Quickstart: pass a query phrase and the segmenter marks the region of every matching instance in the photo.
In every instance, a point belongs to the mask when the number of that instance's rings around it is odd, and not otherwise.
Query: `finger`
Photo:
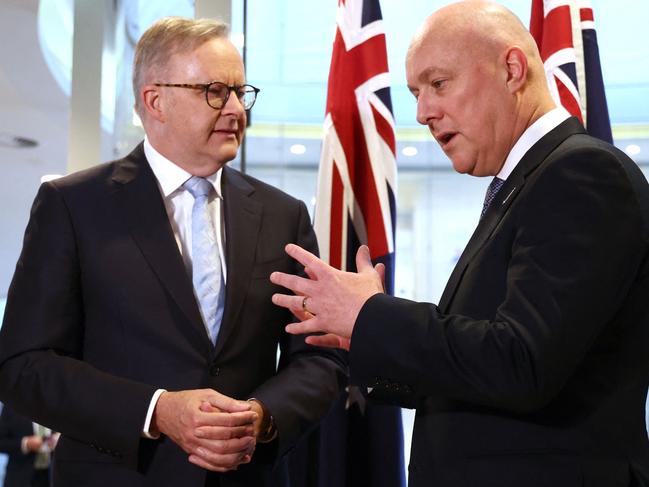
[[[246,401],[241,401],[219,393],[215,391],[207,397],[205,399],[209,404],[223,411],[232,412],[250,411],[251,405]]]
[[[199,408],[201,411],[210,413],[211,412],[222,412],[220,409],[205,401],[203,401],[200,406]]]
[[[313,317],[305,321],[290,324],[285,327],[285,331],[291,334],[297,335],[302,334],[308,334],[324,332],[328,332],[328,330],[321,329],[322,323],[318,320],[317,316],[313,316]]]
[[[315,275],[319,275],[321,271],[327,270],[330,266],[313,254],[295,244],[288,244],[285,248],[286,253],[291,257],[300,263],[306,268],[308,267]]]
[[[227,440],[236,438],[253,437],[254,435],[254,427],[253,423],[248,425],[232,427],[210,426],[203,426],[196,428],[194,433],[197,438],[213,440]]]
[[[383,286],[383,291],[386,292],[385,283],[385,276],[386,268],[384,264],[382,263],[378,263],[374,267],[380,278]]]
[[[292,291],[296,294],[309,295],[314,295],[314,281],[307,278],[280,272],[273,272],[270,276],[270,281],[275,284],[279,285]]]
[[[322,347],[329,348],[343,349],[349,351],[350,346],[349,340],[334,334],[327,334],[323,335],[310,335],[305,338],[305,342],[310,345]]]
[[[299,310],[303,310],[302,304],[305,296],[295,295],[289,295],[281,294],[277,293],[272,296],[272,302],[276,305],[286,308],[293,312]]]
[[[258,416],[256,412],[252,411],[247,411],[243,412],[237,412],[233,413],[225,412],[220,412],[202,413],[200,414],[197,427],[206,426],[235,427],[238,426],[246,426],[255,422]]]
[[[220,473],[224,473],[229,471],[236,470],[238,465],[233,466],[225,467],[214,465],[204,460],[200,457],[192,454],[188,458],[189,462],[202,468],[208,470]]]
[[[371,259],[370,250],[366,245],[361,245],[356,254],[356,266],[358,273],[366,272],[374,269]]]
[[[202,468],[213,471],[222,473],[234,470],[242,463],[247,463],[245,459],[249,459],[250,455],[245,452],[242,452],[234,454],[213,456],[214,455],[206,455],[204,450],[200,449],[195,453],[191,454],[188,459],[192,463]]]
[[[213,462],[217,462],[220,457],[232,455],[237,455],[242,456],[253,451],[256,441],[254,437],[250,436],[241,438],[234,438],[226,440],[209,440],[203,439],[197,440],[196,448],[193,449],[192,453],[197,454],[207,461]]]
[[[212,465],[226,468],[235,466],[241,463],[245,456],[250,454],[255,443],[254,438],[247,437],[243,439],[204,441],[193,451],[193,455],[200,457],[204,461]]]
[[[305,321],[309,319],[313,318],[313,314],[307,311],[305,311],[300,305],[300,308],[296,309],[290,309],[290,310],[296,318],[300,321]]]
[[[306,266],[304,269],[305,274],[311,279],[314,280],[318,280],[317,277],[313,271],[310,267]]]

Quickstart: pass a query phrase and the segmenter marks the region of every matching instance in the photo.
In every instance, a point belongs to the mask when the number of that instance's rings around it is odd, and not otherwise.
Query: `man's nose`
[[[222,109],[222,113],[233,113],[240,114],[245,111],[242,104],[237,95],[237,92],[233,89],[231,89],[227,100],[225,104]]]
[[[423,125],[429,125],[431,121],[441,118],[441,111],[438,103],[434,100],[432,96],[428,95],[425,92],[420,94],[417,100],[417,114],[416,118],[418,122]]]

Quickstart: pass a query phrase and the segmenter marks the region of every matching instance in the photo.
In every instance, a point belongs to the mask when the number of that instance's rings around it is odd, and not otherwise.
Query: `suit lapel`
[[[194,328],[200,335],[205,346],[205,352],[209,354],[210,344],[193,292],[192,284],[184,266],[155,177],[145,158],[142,143],[126,158],[119,161],[113,175],[113,180],[121,186],[115,194],[123,216],[127,222],[130,233],[157,277]]]
[[[448,308],[460,282],[468,266],[482,247],[488,240],[525,184],[527,176],[539,166],[558,145],[571,135],[584,132],[582,125],[574,118],[569,118],[544,136],[527,151],[505,182],[475,230],[453,271],[440,299],[439,306],[442,312],[448,312]]]
[[[226,255],[227,275],[226,296],[224,314],[216,345],[215,354],[219,354],[224,346],[235,325],[249,288],[251,275],[254,264],[258,237],[262,216],[262,205],[250,197],[255,190],[237,171],[224,166],[222,178],[224,205],[224,215],[226,234]]]

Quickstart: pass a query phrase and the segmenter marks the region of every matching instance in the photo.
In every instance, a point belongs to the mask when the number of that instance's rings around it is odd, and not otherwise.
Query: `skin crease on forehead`
[[[205,91],[181,88],[146,86],[144,91],[153,89],[155,93],[144,94],[145,99],[151,95],[151,103],[144,103],[147,114],[143,123],[151,144],[163,155],[193,175],[204,177],[213,174],[229,161],[235,158],[243,137],[246,124],[246,114],[238,98],[231,93],[225,106],[218,111],[206,104]],[[190,52],[181,52],[173,54],[165,68],[152,75],[151,82],[184,83],[192,84],[219,81],[229,85],[240,85],[245,83],[245,73],[241,57],[232,43],[226,39],[212,39],[203,43]]]
[[[409,88],[417,98],[417,118],[420,123],[427,125],[445,153],[451,160],[456,171],[477,176],[497,175],[509,152],[524,130],[542,115],[554,107],[545,79],[541,60],[533,40],[523,25],[511,12],[496,4],[479,1],[468,1],[453,4],[439,10],[428,18],[413,39],[406,60],[406,71]]]

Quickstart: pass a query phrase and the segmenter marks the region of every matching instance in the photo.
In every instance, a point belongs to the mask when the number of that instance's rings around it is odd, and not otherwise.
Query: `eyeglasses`
[[[214,109],[222,109],[228,101],[231,92],[234,91],[239,101],[245,110],[251,109],[255,102],[260,89],[248,84],[240,85],[233,85],[229,86],[223,82],[213,81],[213,82],[201,84],[184,84],[162,83],[154,83],[155,86],[166,87],[173,87],[193,89],[200,89],[204,91],[207,104]]]

